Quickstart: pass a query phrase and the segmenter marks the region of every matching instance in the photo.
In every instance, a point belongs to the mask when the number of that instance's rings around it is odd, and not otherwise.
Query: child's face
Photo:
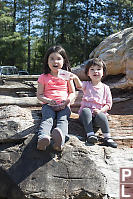
[[[92,81],[97,81],[95,82],[101,81],[101,80],[103,76],[103,67],[96,65],[94,65],[90,67],[88,71],[88,75]]]
[[[48,58],[48,63],[49,67],[53,73],[58,73],[58,69],[61,69],[63,66],[64,60],[62,56],[58,53],[51,53]]]

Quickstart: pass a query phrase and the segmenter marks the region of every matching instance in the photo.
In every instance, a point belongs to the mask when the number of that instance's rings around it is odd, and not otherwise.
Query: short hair
[[[96,65],[97,65],[103,68],[103,79],[106,75],[106,65],[104,61],[100,58],[91,58],[93,59],[89,59],[85,65],[85,73],[88,77],[88,72],[90,67]]]

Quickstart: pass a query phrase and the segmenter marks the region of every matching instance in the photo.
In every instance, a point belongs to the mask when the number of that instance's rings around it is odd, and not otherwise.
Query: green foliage
[[[3,65],[17,65],[18,67],[22,67],[22,66],[25,62],[25,57],[24,52],[25,48],[24,43],[25,41],[23,37],[21,37],[19,33],[13,33],[13,35],[11,35],[0,38],[0,56],[1,54],[0,59],[1,57],[0,62],[0,64]]]
[[[89,58],[89,55],[99,44],[104,38],[123,29],[133,26],[133,4],[132,0],[83,0],[85,1],[77,0],[63,0],[61,1],[57,0],[53,1],[49,0],[2,0],[0,3],[0,62],[1,65],[9,64],[7,65],[17,65],[20,69],[24,68],[29,70],[31,74],[40,74],[43,70],[43,58],[45,53],[50,46],[57,44],[61,44],[65,48],[70,60],[72,66],[74,67]]]
[[[0,59],[0,65],[16,65],[19,67],[21,67],[25,62],[25,53],[24,55],[25,49],[25,40],[21,35],[20,33],[16,32],[14,32],[14,21],[12,9],[11,4],[7,1],[3,1],[2,4],[0,12],[1,13],[0,20]]]

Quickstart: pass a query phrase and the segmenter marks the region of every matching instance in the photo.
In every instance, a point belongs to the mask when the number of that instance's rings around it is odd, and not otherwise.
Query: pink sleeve
[[[85,91],[87,83],[87,81],[83,81],[82,86],[83,91]]]
[[[41,74],[38,79],[38,83],[43,84],[45,84],[45,82],[44,79],[45,81],[44,74]]]
[[[106,85],[106,105],[110,106],[109,107],[110,110],[112,106],[112,96],[109,86]]]

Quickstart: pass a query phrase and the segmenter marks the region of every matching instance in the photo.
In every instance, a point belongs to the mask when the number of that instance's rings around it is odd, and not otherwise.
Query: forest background
[[[95,47],[108,36],[129,27],[133,26],[133,0],[86,0],[82,1],[76,0],[26,0],[0,0],[0,65],[13,65],[17,66],[19,70],[25,69],[31,74],[41,74],[43,71],[43,58],[45,53],[50,46],[57,44],[63,45],[68,55],[72,68],[82,63],[89,58],[89,54],[93,51]]]

